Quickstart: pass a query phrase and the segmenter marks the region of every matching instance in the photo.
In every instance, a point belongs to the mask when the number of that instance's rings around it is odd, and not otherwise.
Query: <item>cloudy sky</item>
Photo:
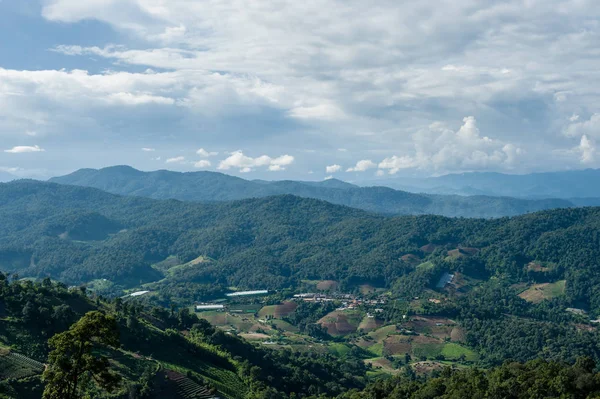
[[[250,178],[319,180],[331,175],[346,180],[368,180],[380,177],[436,175],[464,171],[501,171],[510,173],[600,167],[600,121],[600,8],[595,0],[443,0],[435,1],[281,0],[0,0],[0,174],[41,177],[62,174],[79,168],[126,164],[145,170],[215,170]]]

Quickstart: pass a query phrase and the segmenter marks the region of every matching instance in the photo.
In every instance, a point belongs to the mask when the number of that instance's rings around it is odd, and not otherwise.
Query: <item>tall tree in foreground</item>
[[[83,377],[91,378],[101,387],[109,391],[113,390],[120,381],[120,376],[111,372],[107,358],[102,356],[95,356],[92,352],[95,347],[104,346],[119,347],[119,332],[115,318],[104,314],[98,311],[93,311],[86,314],[67,331],[57,334],[48,341],[52,349],[48,358],[48,365],[43,375],[43,379],[46,385],[42,399],[75,399],[81,397],[78,387]]]

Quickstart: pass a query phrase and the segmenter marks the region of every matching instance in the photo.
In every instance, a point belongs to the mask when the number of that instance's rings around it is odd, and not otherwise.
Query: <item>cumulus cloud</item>
[[[361,160],[357,162],[355,166],[347,169],[346,171],[349,172],[363,172],[368,170],[369,169],[376,168],[378,164],[376,164],[370,160]]]
[[[578,115],[573,116],[569,119],[571,123],[563,130],[564,134],[568,137],[580,137],[584,135],[592,136],[596,137],[600,137],[600,113],[593,113],[588,120],[582,120],[580,116]]]
[[[145,147],[141,149],[143,150],[141,151],[148,152],[154,152],[155,150],[154,148],[150,148]]]
[[[334,164],[332,165],[326,166],[326,173],[329,174],[335,173],[340,171],[342,167],[340,166],[342,165]]]
[[[427,129],[423,129],[412,135],[412,144],[414,149],[412,154],[399,156],[394,155],[385,159],[378,164],[379,169],[387,170],[390,174],[394,174],[401,170],[415,168],[432,171],[461,171],[499,169],[509,169],[515,166],[524,151],[513,143],[506,143],[481,135],[474,116],[463,117],[463,124],[458,130],[454,131],[442,123],[433,123]]]
[[[202,157],[210,157],[218,155],[218,152],[210,152],[204,149],[205,148],[199,148],[196,153]]]
[[[595,145],[586,135],[582,135],[578,150],[581,154],[581,162],[584,164],[589,164],[595,162],[595,156],[596,150]]]
[[[68,65],[82,65],[78,70],[49,69],[50,62],[34,71],[0,69],[0,137],[31,131],[72,139],[85,131],[90,140],[102,141],[107,130],[114,130],[133,137],[154,128],[160,138],[176,130],[180,144],[193,145],[201,134],[216,131],[214,140],[203,139],[204,146],[222,147],[238,137],[243,148],[264,148],[265,135],[295,147],[314,139],[311,145],[334,149],[347,140],[359,159],[372,157],[371,148],[384,148],[388,156],[380,162],[388,172],[409,168],[427,169],[439,173],[458,170],[556,167],[547,155],[560,148],[573,149],[572,139],[598,141],[593,114],[600,111],[600,54],[598,50],[600,9],[594,0],[571,0],[480,2],[462,0],[419,4],[382,1],[376,5],[353,0],[338,3],[333,11],[328,0],[251,2],[242,6],[227,0],[202,1],[186,0],[44,0],[41,15],[58,27],[86,20],[98,20],[113,27],[112,45],[96,38],[97,46],[85,46],[76,34],[52,50],[73,58]],[[475,113],[485,135],[467,126],[459,133],[455,118]],[[264,165],[264,169],[279,170],[286,165]],[[84,71],[93,58],[94,72]],[[274,133],[259,132],[270,125]],[[424,148],[430,138],[432,149]],[[576,162],[580,155],[570,154]]]
[[[177,163],[181,163],[185,162],[185,157],[183,156],[179,156],[177,157],[169,158],[164,162],[168,164]]]
[[[37,145],[33,145],[35,146],[16,146],[10,149],[4,150],[4,152],[9,153],[28,153],[43,152],[46,150],[42,148],[41,148]]]
[[[287,166],[291,165],[294,161],[294,157],[286,154],[275,158],[265,155],[254,158],[244,155],[242,151],[238,150],[231,153],[229,157],[223,160],[219,164],[218,169],[222,170],[237,169],[243,173],[248,173],[260,167],[265,167],[270,171],[281,171],[285,170]]]
[[[202,160],[195,162],[194,165],[195,168],[207,168],[211,166],[211,162],[207,160]]]

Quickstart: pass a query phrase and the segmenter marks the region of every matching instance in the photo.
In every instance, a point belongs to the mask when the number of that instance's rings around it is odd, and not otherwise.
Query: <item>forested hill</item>
[[[236,200],[286,194],[324,200],[329,202],[379,213],[409,215],[434,214],[455,217],[490,217],[513,216],[548,209],[572,207],[574,203],[563,199],[526,200],[505,197],[436,195],[415,194],[384,187],[360,187],[337,180],[328,180],[321,182],[275,181],[251,181],[215,172],[195,172],[183,173],[163,170],[151,172],[143,172],[127,166],[116,166],[98,170],[92,169],[82,169],[71,174],[51,179],[55,183],[92,187],[116,194],[140,196],[157,199],[174,199],[203,202]]]
[[[432,281],[437,271],[455,269],[482,276],[499,276],[512,281],[549,280],[566,279],[570,301],[600,309],[600,303],[593,294],[600,286],[597,268],[600,257],[600,208],[561,209],[502,219],[454,219],[437,216],[383,217],[317,200],[300,198],[288,195],[224,203],[202,204],[172,200],[161,201],[135,197],[120,197],[95,189],[31,181],[19,181],[0,184],[0,270],[26,276],[41,277],[50,276],[72,284],[103,278],[125,285],[133,286],[164,278],[163,271],[153,265],[173,256],[183,263],[202,257],[207,261],[194,263],[180,274],[186,284],[205,285],[211,289],[233,286],[252,289],[294,287],[303,279],[333,279],[348,287],[367,282],[388,287],[402,286],[402,293],[410,292],[412,286]],[[432,269],[420,269],[415,264],[414,259],[430,260],[437,266]],[[532,261],[547,265],[538,272],[532,272],[528,266]]]

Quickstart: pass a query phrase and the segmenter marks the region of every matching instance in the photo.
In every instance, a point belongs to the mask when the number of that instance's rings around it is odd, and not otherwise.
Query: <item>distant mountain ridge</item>
[[[336,204],[348,206],[378,213],[414,215],[425,214],[434,214],[455,217],[494,217],[511,216],[548,209],[573,207],[575,203],[562,199],[531,200],[483,196],[452,196],[421,194],[416,194],[385,187],[360,187],[338,180],[332,179],[319,182],[245,180],[241,178],[215,172],[189,172],[183,173],[164,170],[149,172],[140,171],[128,166],[114,166],[102,169],[82,169],[68,175],[53,178],[49,181],[56,183],[97,188],[114,194],[129,195],[159,199],[171,199],[206,202],[227,201],[287,194],[323,200]]]
[[[600,197],[600,169],[586,169],[583,170],[536,173],[521,175],[516,175],[488,172],[474,172],[419,179],[415,178],[394,178],[365,183],[365,185],[376,183],[412,192],[421,192],[433,194],[486,195],[495,196],[506,196],[520,198],[560,198],[564,199],[581,198],[595,198]]]
[[[0,171],[0,182],[8,182],[17,179],[17,177],[7,172]]]

